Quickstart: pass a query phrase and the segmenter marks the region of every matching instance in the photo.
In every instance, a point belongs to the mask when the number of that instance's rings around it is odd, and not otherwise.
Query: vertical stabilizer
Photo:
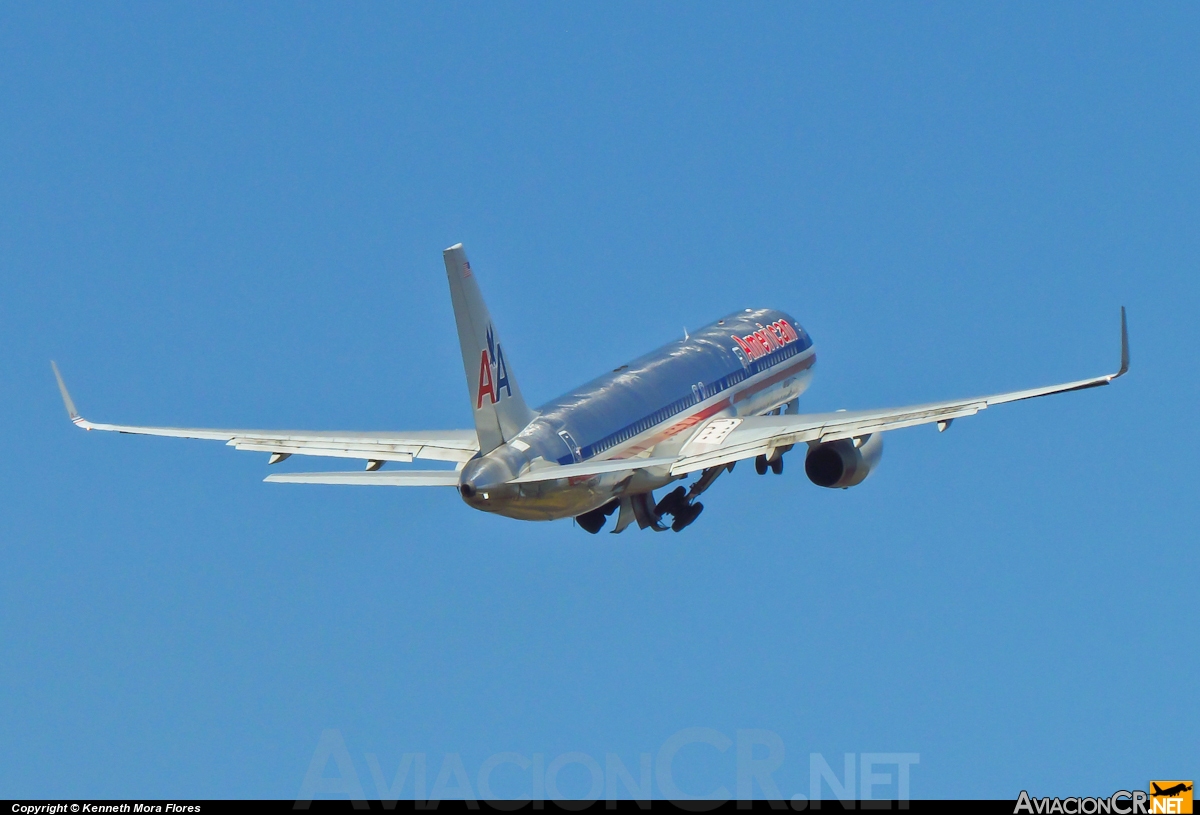
[[[524,429],[534,417],[524,401],[484,302],[475,276],[461,244],[456,244],[443,252],[473,414],[481,452],[485,454],[498,447]]]

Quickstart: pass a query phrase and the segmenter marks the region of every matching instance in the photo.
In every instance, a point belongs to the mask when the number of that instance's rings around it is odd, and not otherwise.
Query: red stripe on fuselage
[[[718,413],[731,405],[730,399],[726,398],[683,419],[674,423],[647,440],[630,448],[626,453],[633,455],[657,444],[664,440],[697,424]]]
[[[740,391],[669,426],[649,439],[632,446],[613,458],[627,458],[652,447],[666,439],[700,423],[735,403],[739,402],[787,378],[810,368],[815,362],[815,352],[806,358]]]
[[[733,395],[732,400],[735,404],[795,374],[806,370],[815,363],[815,352],[805,359],[800,361],[795,365],[778,372]]]

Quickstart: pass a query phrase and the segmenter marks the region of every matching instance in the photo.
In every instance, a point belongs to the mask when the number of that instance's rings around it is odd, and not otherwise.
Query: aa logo
[[[1151,781],[1150,786],[1150,800],[1149,813],[1193,813],[1193,783],[1189,781]]]
[[[511,398],[512,392],[501,346],[496,340],[492,326],[489,324],[486,333],[487,347],[481,350],[479,381],[477,389],[477,410],[483,407],[485,393],[489,398],[490,405],[500,401],[504,392]]]

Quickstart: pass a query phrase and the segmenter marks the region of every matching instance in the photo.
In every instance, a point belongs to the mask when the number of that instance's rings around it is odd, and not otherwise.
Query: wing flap
[[[323,443],[319,445],[310,445],[297,443],[283,444],[245,441],[236,438],[227,443],[239,450],[265,452],[275,454],[300,455],[341,458],[360,458],[368,457],[373,460],[409,463],[413,461],[415,454],[411,451],[401,451],[390,445],[365,446],[360,448],[330,447]]]
[[[447,446],[435,439],[439,443],[388,443],[384,441],[370,441],[354,437],[305,439],[299,438],[235,437],[227,443],[239,450],[344,458],[368,458],[387,461],[410,462],[415,458],[448,461],[459,463],[468,461],[474,454],[474,450]],[[409,438],[409,442],[421,441]]]
[[[907,411],[902,409],[890,414],[874,416],[857,421],[831,422],[821,427],[815,440],[827,442],[867,435],[885,430],[892,430],[940,421],[947,421],[973,415],[989,406],[986,401],[973,401],[965,403],[953,403],[922,409]]]
[[[73,421],[78,426],[88,430],[112,431],[127,434],[223,441],[236,449],[243,450],[348,458],[363,458],[407,462],[416,458],[457,462],[464,462],[473,457],[478,448],[473,431],[387,432],[372,433],[352,431],[279,431],[135,426],[94,423],[77,416]]]

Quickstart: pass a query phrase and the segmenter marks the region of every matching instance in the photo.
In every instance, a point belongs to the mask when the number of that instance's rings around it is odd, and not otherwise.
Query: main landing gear
[[[756,457],[755,462],[755,466],[756,472],[760,475],[766,474],[768,468],[776,475],[782,474],[783,470],[783,454],[791,449],[793,445],[788,445],[784,447],[777,448],[769,455],[763,454]]]
[[[603,506],[575,518],[580,527],[592,534],[598,533],[604,526],[607,518],[619,509],[619,513],[613,532],[619,533],[635,522],[642,529],[650,528],[657,532],[669,529],[679,532],[694,522],[703,511],[703,504],[694,500],[709,488],[719,475],[733,469],[734,462],[705,469],[699,478],[687,490],[682,486],[677,487],[656,503],[652,492],[633,494],[614,499]],[[665,516],[671,516],[672,520],[669,526],[664,521]]]
[[[685,528],[696,520],[704,508],[702,503],[689,501],[690,497],[684,487],[680,486],[673,490],[656,504],[655,511],[659,518],[665,515],[673,515],[673,521],[670,528],[677,533]]]
[[[655,504],[652,491],[615,498],[601,507],[576,517],[577,522],[587,533],[596,534],[603,528],[608,517],[619,510],[613,533],[619,533],[636,522],[641,529],[649,528],[659,531],[671,530],[678,532],[695,522],[704,509],[704,505],[696,500],[722,473],[733,470],[734,462],[704,469],[700,477],[688,490],[682,486],[676,487]],[[758,455],[755,460],[755,471],[764,476],[768,470],[779,476],[783,471],[783,455],[793,449],[791,444],[772,449],[768,454]],[[669,527],[664,521],[665,516],[672,516]]]

